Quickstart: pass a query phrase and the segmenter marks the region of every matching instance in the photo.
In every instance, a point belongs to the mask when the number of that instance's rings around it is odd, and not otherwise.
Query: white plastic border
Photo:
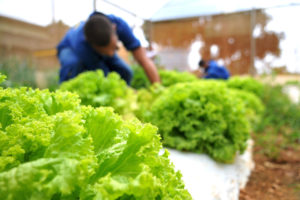
[[[249,140],[247,150],[241,155],[237,155],[235,162],[232,164],[224,164],[218,163],[205,154],[198,154],[194,153],[182,152],[172,149],[167,149],[170,153],[169,157],[175,166],[175,170],[180,170],[183,176],[182,178],[185,184],[186,188],[190,193],[194,200],[239,200],[239,193],[240,189],[244,188],[252,171],[254,167],[254,163],[252,157],[252,152],[253,140]]]

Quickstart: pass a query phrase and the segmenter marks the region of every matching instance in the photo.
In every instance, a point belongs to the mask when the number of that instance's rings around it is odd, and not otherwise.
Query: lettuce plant
[[[116,112],[120,114],[127,114],[134,110],[136,106],[136,98],[133,90],[127,86],[126,82],[120,78],[120,76],[116,72],[110,73],[105,77],[102,71],[98,70],[99,71],[90,71],[82,73],[73,79],[62,83],[60,87],[61,90],[74,92],[78,94],[81,100],[82,105],[90,105],[94,107],[104,106],[108,106],[113,107]]]
[[[147,88],[143,88],[138,90],[137,93],[137,108],[134,113],[136,117],[142,121],[144,121],[151,116],[151,107],[153,103],[164,91],[165,89],[165,87],[160,84],[155,84]]]
[[[113,112],[112,108],[84,106],[80,106],[80,100],[76,94],[59,91],[53,93],[46,90],[41,91],[28,88],[4,89],[0,87],[0,200],[7,200],[23,199],[38,200],[80,199],[84,200],[95,199],[111,200],[120,199],[191,199],[190,195],[184,188],[180,173],[175,171],[169,160],[167,151],[162,152],[162,147],[156,127],[149,124],[143,124],[136,120],[126,121]]]
[[[161,79],[162,85],[167,87],[181,82],[187,82],[196,81],[197,77],[190,73],[186,72],[181,72],[173,70],[167,70],[159,69],[158,71]],[[147,88],[151,86],[151,84],[146,75],[142,67],[137,65],[133,65],[132,67],[134,74],[133,79],[131,85],[133,88],[138,89]]]
[[[133,77],[131,83],[131,87],[133,87],[135,89],[148,88],[151,84],[147,76],[144,71],[144,70],[141,66],[137,65],[132,65],[131,67],[133,71]]]
[[[236,98],[230,94],[230,91],[223,82],[213,81],[199,81],[197,82],[177,84],[165,90],[155,101],[151,107],[151,113],[147,121],[157,125],[165,145],[174,148],[201,153],[206,153],[217,161],[229,163],[234,161],[235,156],[238,152],[242,153],[246,147],[246,142],[249,138],[249,123],[246,114],[245,104],[241,102],[239,98]]]
[[[231,88],[239,89],[245,91],[250,92],[254,94],[260,98],[262,97],[264,91],[264,87],[262,83],[255,79],[249,76],[243,77],[236,76],[231,78],[227,81],[227,86]]]
[[[252,130],[255,130],[259,123],[261,122],[263,114],[264,114],[265,108],[261,100],[254,94],[253,93],[238,89],[230,89],[230,95],[232,95],[234,99],[235,98],[240,99],[240,100],[245,106],[246,112],[246,116],[248,119],[250,123]]]
[[[173,70],[159,70],[159,74],[161,79],[162,85],[167,87],[173,85],[177,83],[187,82],[191,82],[199,80],[198,79],[196,76],[190,73],[186,72],[180,72]]]

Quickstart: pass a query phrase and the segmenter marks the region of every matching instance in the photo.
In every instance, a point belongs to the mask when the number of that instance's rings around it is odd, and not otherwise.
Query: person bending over
[[[61,65],[60,72],[59,71],[60,83],[66,81],[74,77],[83,72],[91,70],[95,70],[102,69],[105,75],[111,72],[116,72],[130,85],[133,74],[131,69],[116,53],[118,46],[118,39],[122,42],[126,49],[132,52],[134,58],[143,68],[149,79],[153,83],[161,81],[155,65],[146,55],[145,49],[141,47],[140,41],[134,36],[132,31],[126,22],[122,19],[114,15],[108,15],[98,12],[93,12],[89,17],[87,21],[79,23],[76,27],[71,28],[64,37],[57,47],[57,55]]]
[[[202,59],[203,60],[200,60],[198,64],[200,68],[203,68],[204,70],[204,74],[203,78],[210,79],[225,79],[225,80],[229,78],[230,77],[230,73],[229,72],[226,68],[225,66],[219,66],[216,61],[212,60],[206,61]]]

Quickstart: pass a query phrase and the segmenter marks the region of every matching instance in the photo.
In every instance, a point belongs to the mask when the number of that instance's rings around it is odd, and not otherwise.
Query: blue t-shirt
[[[206,76],[205,74],[204,78],[211,79],[228,79],[230,77],[230,73],[229,72],[225,67],[226,66],[219,66],[215,61],[211,60],[210,60],[208,64],[208,68],[205,69]]]
[[[84,35],[84,28],[85,22],[81,22],[80,24],[70,29],[62,40],[57,47],[58,54],[64,48],[71,48],[80,59],[85,66],[89,68],[93,68],[102,58],[87,42]],[[121,41],[127,50],[133,50],[141,46],[140,41],[134,36],[132,31],[127,23],[122,19],[116,16],[112,15],[104,15],[114,24],[116,24],[116,32],[120,41]],[[95,12],[90,15],[90,17],[95,14],[98,12]]]

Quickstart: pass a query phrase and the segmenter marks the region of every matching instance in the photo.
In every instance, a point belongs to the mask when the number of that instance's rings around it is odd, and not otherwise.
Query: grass
[[[3,57],[1,58],[0,59],[0,73],[6,75],[7,77],[6,81],[5,81],[0,85],[3,87],[20,87],[24,86],[34,88],[38,88],[42,89],[47,88],[51,91],[57,90],[58,86],[58,74],[57,70],[43,71],[43,77],[45,80],[46,85],[40,86],[37,80],[36,73],[36,68],[34,64],[28,59],[20,59],[13,57]]]
[[[264,104],[266,109],[261,121],[258,125],[254,135],[257,145],[264,147],[259,151],[262,153],[273,159],[277,159],[281,151],[287,147],[294,148],[298,146],[300,142],[300,104],[296,104],[291,101],[287,95],[283,91],[284,85],[279,85],[273,86],[269,85],[265,85],[262,100]]]
[[[26,86],[30,87],[35,88],[37,87],[37,83],[35,77],[35,68],[33,64],[28,60],[22,60],[12,57],[8,58],[1,58],[0,65],[0,73],[1,73],[7,76],[7,80],[1,84],[4,87],[15,87]]]

